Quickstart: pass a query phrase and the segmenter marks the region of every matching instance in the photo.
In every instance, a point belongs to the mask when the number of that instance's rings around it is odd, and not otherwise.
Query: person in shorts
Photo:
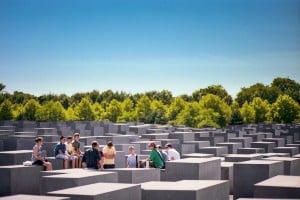
[[[80,144],[79,139],[80,141],[80,135],[79,133],[75,133],[73,136],[73,140],[72,144],[74,156],[75,154],[77,157],[77,162],[76,166],[79,168],[81,168],[81,167],[83,152],[81,152],[80,148]]]
[[[116,151],[113,145],[112,141],[108,141],[106,146],[103,148],[104,162],[104,169],[116,168],[115,167],[115,161]]]
[[[56,159],[63,159],[64,161],[64,168],[67,169],[68,167],[68,163],[70,159],[70,157],[66,149],[66,143],[65,145],[66,140],[67,139],[63,136],[60,137],[60,142],[55,146],[54,150],[54,154]]]
[[[72,162],[72,168],[75,168],[77,166],[78,162],[78,158],[74,152],[73,154],[73,147],[72,142],[73,138],[72,136],[68,136],[67,139],[66,145],[66,149],[70,157],[70,159]]]
[[[43,138],[39,137],[38,136],[35,140],[35,146],[33,147],[32,158],[32,165],[37,165],[44,166],[44,170],[47,171],[53,170],[52,169],[52,164],[46,160],[43,154],[42,147],[43,142]]]

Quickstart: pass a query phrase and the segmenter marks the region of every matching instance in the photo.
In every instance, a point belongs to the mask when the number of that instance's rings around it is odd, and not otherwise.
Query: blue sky
[[[106,1],[62,0],[0,0],[0,82],[6,85],[6,91],[11,92],[16,90],[39,95],[51,93],[58,94],[65,93],[69,95],[79,92],[87,92],[95,89],[101,92],[108,89],[133,93],[166,89],[171,91],[174,95],[189,94],[198,89],[214,84],[220,84],[234,97],[241,87],[247,87],[258,82],[269,84],[275,77],[288,77],[300,83],[300,0],[143,0],[112,0]]]

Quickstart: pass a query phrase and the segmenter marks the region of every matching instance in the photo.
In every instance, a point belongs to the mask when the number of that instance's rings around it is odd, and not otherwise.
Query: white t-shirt
[[[137,164],[137,156],[138,155],[134,154],[135,155],[129,154],[127,158],[128,166],[128,168],[136,168]]]
[[[180,155],[178,151],[172,148],[171,148],[167,150],[168,159],[171,160],[176,160],[180,159]]]

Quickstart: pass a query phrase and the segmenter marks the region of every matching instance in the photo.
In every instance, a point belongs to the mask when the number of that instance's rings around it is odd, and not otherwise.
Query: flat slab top
[[[1,200],[44,200],[42,199],[47,200],[66,200],[71,198],[66,197],[62,197],[48,196],[32,195],[27,195],[21,194],[19,195],[13,195],[2,197],[0,197]]]
[[[273,177],[264,181],[260,182],[254,185],[257,186],[262,186],[279,187],[297,188],[299,188],[300,190],[300,176],[289,176],[280,175]]]
[[[186,191],[187,190],[192,191],[196,191],[201,189],[206,188],[220,184],[227,182],[228,181],[214,180],[182,180],[184,181],[170,182],[162,182],[154,181],[143,183],[141,184],[141,188],[145,190],[175,190],[179,191],[182,190]]]
[[[233,167],[234,163],[235,162],[221,162],[221,167]]]
[[[130,171],[128,172],[137,171],[156,171],[160,172],[160,169],[152,168],[115,168],[113,169],[104,169],[104,171],[117,171],[115,172],[120,171]]]
[[[284,161],[295,161],[299,160],[300,162],[300,158],[296,158],[286,157],[270,157],[268,158],[264,158],[265,160],[269,160]]]
[[[218,161],[222,160],[219,158],[213,157],[211,158],[185,158],[177,160],[168,161],[168,162],[175,163],[201,163],[213,161],[217,161],[220,160]]]
[[[12,169],[27,168],[38,168],[36,167],[40,168],[37,166],[33,166],[35,165],[31,166],[17,165],[8,165],[6,166],[0,166],[0,169]]]
[[[261,155],[257,154],[229,154],[224,157],[228,157],[241,158],[256,158],[263,157]]]
[[[83,170],[80,172],[75,173],[59,174],[53,175],[45,177],[46,178],[54,178],[71,179],[76,179],[81,178],[95,176],[93,177],[98,176],[100,176],[110,174],[114,174],[114,172],[109,172],[97,171],[87,170]]]
[[[233,142],[223,142],[221,143],[217,143],[217,145],[236,145],[241,144],[243,143]]]
[[[212,147],[202,147],[198,149],[225,149],[228,147],[220,146],[214,146]]]
[[[248,160],[250,161],[239,162],[241,163],[236,163],[234,164],[243,165],[265,165],[276,164],[282,161],[265,160]]]
[[[296,147],[276,147],[273,149],[288,149],[286,150],[290,149],[289,150],[295,149],[299,149]]]
[[[273,157],[271,156],[275,157],[276,155],[276,157],[281,156],[288,157],[291,155],[288,153],[260,153],[258,154],[264,157]]]
[[[140,187],[140,185],[136,184],[131,184],[111,183],[95,183],[93,184],[86,185],[60,190],[55,191],[51,192],[48,192],[48,194],[57,195],[64,195],[69,196],[67,195],[93,196],[102,194],[115,191],[118,190],[134,187]]]
[[[32,150],[18,150],[14,151],[4,151],[0,152],[0,154],[9,154],[7,155],[11,154],[13,155],[16,154],[25,154],[32,153]]]
[[[251,142],[251,144],[275,144],[275,142],[261,141],[259,142]]]
[[[210,154],[196,153],[191,153],[189,154],[184,154],[181,156],[190,157],[213,157],[214,155],[215,154]]]

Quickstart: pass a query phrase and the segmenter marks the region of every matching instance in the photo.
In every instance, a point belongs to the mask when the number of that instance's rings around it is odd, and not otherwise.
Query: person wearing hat
[[[180,155],[178,151],[171,146],[173,145],[169,143],[165,145],[165,148],[168,156],[168,160],[176,160],[180,159]]]
[[[150,161],[150,166],[156,168],[164,169],[165,167],[165,163],[161,154],[158,150],[157,151],[156,144],[153,142],[149,144],[149,148],[151,151],[150,156],[145,160]]]

